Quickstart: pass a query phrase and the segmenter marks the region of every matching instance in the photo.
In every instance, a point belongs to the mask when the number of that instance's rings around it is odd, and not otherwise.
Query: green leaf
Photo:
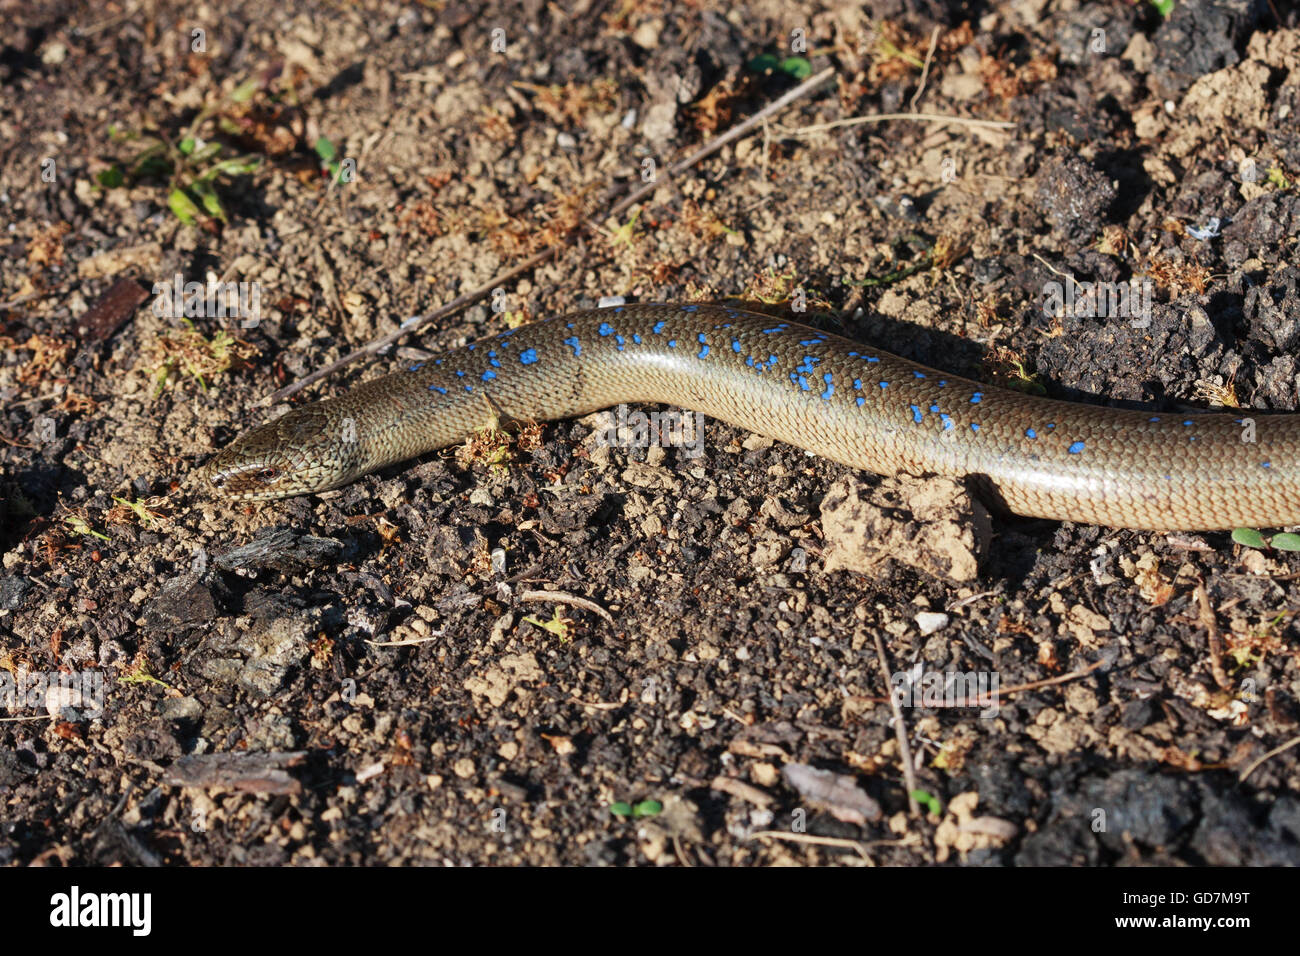
[[[246,81],[238,86],[230,95],[230,100],[237,103],[248,101],[257,91],[260,85],[258,80],[254,78]]]
[[[211,183],[207,181],[197,181],[189,187],[199,198],[205,211],[210,215],[225,221],[227,217],[225,211],[215,190]]]
[[[628,803],[620,801],[614,803],[609,806],[609,812],[613,815],[620,817],[630,817],[633,813],[633,809]]]
[[[119,165],[115,164],[110,167],[98,173],[96,179],[99,185],[105,188],[118,188],[124,185],[125,179],[122,169]]]
[[[247,157],[241,157],[224,160],[211,166],[198,177],[198,181],[210,181],[222,175],[234,176],[248,174],[256,171],[260,165],[260,159]]]
[[[1231,537],[1234,542],[1242,546],[1259,549],[1263,549],[1267,547],[1265,540],[1262,535],[1258,530],[1251,528],[1237,528],[1233,530]]]
[[[323,136],[318,138],[313,147],[323,163],[328,164],[334,161],[337,155],[337,151],[333,143],[327,138]]]
[[[193,153],[195,149],[197,141],[194,137],[185,137],[178,143],[178,148],[182,154],[189,155]]]
[[[800,80],[805,79],[811,75],[812,71],[811,63],[804,57],[789,57],[780,61],[779,66],[780,71]]]
[[[910,796],[918,803],[925,807],[928,813],[937,816],[941,815],[943,807],[941,801],[926,791],[921,789],[911,791]]]
[[[640,817],[655,816],[662,812],[663,808],[662,804],[658,801],[652,799],[648,799],[637,803],[632,809],[632,813],[633,817]]]
[[[194,164],[198,165],[216,157],[221,151],[222,147],[220,143],[214,142],[210,142],[205,144],[192,154],[191,160]]]
[[[753,58],[746,64],[746,68],[753,72],[760,73],[775,69],[779,67],[781,61],[774,55],[769,53],[764,53]]]
[[[187,225],[194,225],[202,214],[186,192],[180,189],[173,189],[168,197],[168,205],[171,210],[181,222]]]
[[[1173,11],[1175,4],[1175,0],[1150,0],[1151,5],[1159,12],[1162,17],[1168,17]]]
[[[1272,547],[1280,550],[1293,551],[1300,551],[1300,535],[1293,533],[1281,533],[1273,537],[1270,543]]]
[[[162,156],[151,156],[136,165],[133,176],[138,177],[149,177],[161,179],[166,179],[170,177],[172,170],[172,165]]]

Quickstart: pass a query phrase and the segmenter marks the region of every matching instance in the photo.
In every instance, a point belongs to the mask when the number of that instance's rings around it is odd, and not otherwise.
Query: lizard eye
[[[270,482],[279,476],[279,470],[273,467],[268,467],[260,470],[257,474],[257,478],[264,482]]]

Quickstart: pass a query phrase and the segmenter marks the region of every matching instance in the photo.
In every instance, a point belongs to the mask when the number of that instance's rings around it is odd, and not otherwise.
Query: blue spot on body
[[[1185,426],[1190,426],[1194,424],[1194,420],[1186,420],[1181,423]]]
[[[702,345],[700,351],[697,356],[697,358],[704,359],[709,353],[709,345]]]
[[[483,372],[482,377],[482,381],[489,381],[495,379],[496,373],[490,369]]]
[[[1081,441],[1075,441],[1068,447],[1067,451],[1071,454],[1079,454],[1085,449],[1085,443]]]
[[[913,421],[919,425],[923,420],[922,412],[918,406],[914,405],[909,405],[910,408],[913,414]]]
[[[926,375],[920,371],[914,370],[913,374],[915,378],[920,379],[925,379]]]
[[[979,404],[982,400],[983,396],[983,392],[974,392],[970,400],[970,404]]]
[[[667,345],[671,348],[675,348],[677,345],[677,339],[670,339]]]
[[[856,399],[856,404],[860,407],[865,404],[866,400],[863,396],[858,396]]]
[[[1037,439],[1036,431],[1032,428],[1028,428],[1025,432],[1026,437],[1030,439]]]
[[[732,350],[736,353],[740,353],[741,349],[741,344],[739,338],[732,338]]]
[[[625,346],[625,340],[623,336],[619,335],[615,335],[615,339],[618,351],[623,351]]]
[[[889,387],[889,381],[880,381],[878,386],[882,389],[885,389]]]
[[[1265,461],[1261,463],[1261,467],[1266,468],[1271,468],[1271,462],[1269,461]]]
[[[574,356],[579,356],[581,353],[581,346],[578,338],[576,335],[567,338],[563,340],[563,343],[572,347]]]
[[[408,367],[408,371],[414,372],[419,370],[423,367],[425,363],[421,362],[422,363],[417,363]]]
[[[455,374],[459,377],[464,377],[466,373],[462,370],[458,370]]]
[[[823,375],[823,380],[826,384],[826,390],[822,393],[821,398],[825,400],[829,400],[834,392],[834,387],[832,383],[832,374],[828,372]]]
[[[430,385],[429,390],[437,391],[439,393],[444,395],[447,394],[447,389],[443,387],[436,385]]]
[[[599,335],[603,337],[611,334],[614,332],[614,328],[608,323],[602,322],[597,330]]]
[[[806,376],[802,375],[797,375],[797,382],[803,391],[809,391],[810,389]],[[793,377],[795,373],[791,373]]]
[[[877,363],[881,360],[877,357],[866,357],[866,361],[870,363]]]
[[[941,413],[940,416],[944,431],[951,430],[954,426],[950,415]]]
[[[940,406],[933,404],[929,408],[930,412],[935,413],[940,413]]]
[[[633,334],[633,340],[635,344],[641,344],[642,340],[639,334]]]
[[[1151,423],[1156,423],[1160,421],[1160,417],[1158,416],[1154,416],[1149,419],[1150,424]]]
[[[663,330],[666,325],[666,322],[661,320],[656,323],[652,330],[654,334],[660,334]]]
[[[973,423],[970,425],[972,432],[978,432],[980,428],[980,424]]]
[[[862,387],[862,383],[860,379],[856,378],[853,381],[853,388],[860,390]]]
[[[537,351],[533,348],[530,348],[520,353],[520,362],[526,365],[535,363],[538,359]]]
[[[694,312],[698,311],[698,306],[694,305],[686,305],[682,307],[682,311],[689,312]]]

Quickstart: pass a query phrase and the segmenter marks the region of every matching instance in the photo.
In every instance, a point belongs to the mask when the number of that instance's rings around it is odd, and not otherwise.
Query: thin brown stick
[[[409,319],[396,330],[371,342],[331,363],[272,393],[266,404],[275,404],[329,375],[340,368],[366,356],[377,354],[418,329],[483,297],[502,284],[531,269],[555,255],[563,245],[559,240],[527,260],[427,314]],[[812,91],[835,73],[833,68],[828,68],[785,94],[747,119],[666,169],[668,177],[681,173],[760,123],[769,116]],[[657,181],[645,185],[627,196],[606,213],[605,219],[616,216],[658,187],[661,183]],[[584,225],[598,233],[603,231],[594,223],[588,220]]]
[[[666,169],[668,177],[679,174],[720,149],[792,102],[815,89],[834,74],[834,68],[827,68],[786,93],[770,104],[681,160]],[[647,184],[627,196],[610,210],[606,218],[618,215],[639,200],[654,191],[661,184],[656,181]]]
[[[564,592],[546,590],[542,591],[525,591],[520,593],[519,601],[537,601],[559,603],[587,610],[598,615],[612,626],[616,623],[612,615],[604,608],[590,600]]]
[[[850,118],[783,131],[781,136],[802,136],[837,128],[861,124],[902,120],[911,120],[924,122],[947,123],[978,128],[1007,129],[1016,127],[1015,123],[1009,122],[973,119],[957,116],[926,113],[894,113],[890,114],[876,114]]]
[[[429,323],[447,315],[487,294],[501,284],[529,270],[556,254],[559,245],[553,245],[527,259],[522,263],[482,285],[457,297],[444,305],[425,315],[408,320],[393,332],[381,337],[273,393],[267,401],[271,404],[281,401],[344,366],[365,356],[378,353],[389,347],[405,336]]]
[[[896,734],[899,746],[910,812],[913,818],[919,817],[920,813],[914,794],[917,788],[910,750],[907,740],[907,731],[897,696],[891,693],[888,697],[894,716]],[[886,686],[891,686],[889,665],[879,629],[874,629],[874,639],[879,660]]]
[[[805,844],[830,847],[847,848],[855,850],[868,866],[875,867],[875,862],[866,851],[866,847],[860,842],[845,838],[827,837],[813,834],[776,831],[769,830],[755,833],[751,835],[751,839],[769,838]]]
[[[917,103],[925,89],[928,79],[928,75],[935,51],[941,28],[935,25],[930,40],[929,49],[924,64],[919,86],[917,90],[912,97],[909,104],[912,110],[915,111]]]
[[[1223,651],[1221,638],[1217,625],[1214,612],[1210,605],[1204,584],[1197,584],[1195,595],[1199,609],[1198,621],[1206,629],[1212,676],[1220,689],[1229,690],[1232,686],[1223,664],[1222,655]]]
[[[1300,744],[1300,737],[1296,737],[1274,749],[1269,751],[1250,764],[1243,770],[1239,776],[1239,782],[1244,782],[1251,773],[1266,761]]]
[[[992,692],[990,696],[997,702],[1011,695],[1064,683],[1083,677],[1104,666],[1109,662],[1105,657],[1083,668],[1060,676],[1024,683]],[[955,708],[972,706],[985,707],[989,706],[988,701],[969,701],[964,698],[950,706]],[[854,701],[877,703],[886,703],[894,698],[890,697],[853,696]],[[927,709],[940,709],[950,705],[944,704],[924,705]]]

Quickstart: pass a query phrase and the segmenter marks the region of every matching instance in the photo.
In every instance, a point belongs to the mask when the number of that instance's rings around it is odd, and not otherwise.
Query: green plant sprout
[[[109,135],[117,141],[137,141],[144,147],[129,161],[115,162],[96,176],[97,186],[107,189],[119,188],[148,179],[165,180],[168,186],[167,206],[182,224],[194,226],[209,218],[226,222],[228,218],[225,207],[217,191],[217,184],[235,176],[251,174],[259,168],[260,158],[254,155],[229,156],[221,142],[203,140],[198,133],[203,125],[215,116],[226,102],[244,102],[256,92],[258,81],[250,80],[233,91],[227,99],[202,108],[182,136],[174,142],[163,134],[144,134],[121,130],[114,124],[109,127]],[[217,122],[222,131],[230,132],[232,124]]]

